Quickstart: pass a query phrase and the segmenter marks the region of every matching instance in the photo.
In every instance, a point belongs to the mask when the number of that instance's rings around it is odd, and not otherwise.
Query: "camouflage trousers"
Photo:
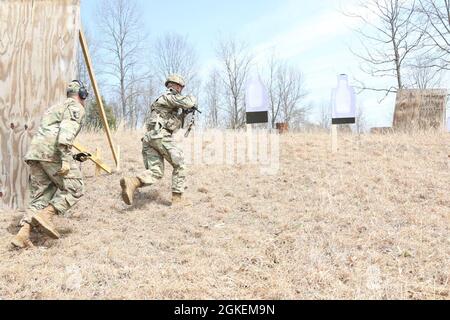
[[[173,168],[172,177],[172,192],[182,194],[185,188],[185,169],[183,151],[175,145],[171,136],[155,139],[149,138],[147,134],[142,140],[143,144],[142,151],[143,159],[146,170],[137,176],[143,185],[144,186],[150,186],[162,178],[164,174],[164,160],[167,160]]]
[[[31,223],[32,216],[40,210],[51,204],[56,209],[58,214],[65,215],[69,209],[77,203],[83,195],[84,191],[84,185],[81,173],[75,161],[72,161],[69,174],[64,177],[54,175],[61,167],[61,163],[56,163],[36,161],[28,161],[30,172],[29,190],[30,192],[30,200],[28,208],[21,222],[21,226],[25,223]]]

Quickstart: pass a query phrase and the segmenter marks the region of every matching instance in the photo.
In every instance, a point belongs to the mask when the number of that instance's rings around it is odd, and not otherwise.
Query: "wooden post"
[[[96,97],[97,103],[99,110],[100,117],[102,121],[108,140],[113,156],[116,166],[118,163],[118,159],[115,148],[113,143],[109,126],[103,104],[93,69],[92,64],[84,34],[80,27],[79,35],[79,39],[85,60],[88,71],[93,88]]]
[[[331,135],[332,151],[333,155],[335,153],[337,153],[338,149],[338,125],[331,125]]]
[[[252,124],[247,124],[246,127],[247,147],[247,160],[249,164],[253,164],[257,162],[256,161],[254,154],[254,149],[253,130]]]

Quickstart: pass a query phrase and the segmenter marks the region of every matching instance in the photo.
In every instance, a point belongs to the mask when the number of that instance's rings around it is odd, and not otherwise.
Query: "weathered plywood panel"
[[[80,0],[0,0],[0,179],[1,205],[13,208],[23,208],[26,202],[26,194],[28,175],[23,159],[29,145],[30,139],[39,125],[40,117],[44,110],[50,106],[63,100],[65,96],[65,89],[67,82],[75,78],[75,66],[76,48],[79,25]]]
[[[435,129],[444,130],[445,128],[447,90],[409,90],[401,90],[397,93],[397,97],[393,124],[394,128],[399,130],[422,129]]]

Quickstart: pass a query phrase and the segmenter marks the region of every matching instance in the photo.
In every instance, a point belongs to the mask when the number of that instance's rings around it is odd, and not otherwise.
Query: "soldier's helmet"
[[[79,93],[81,86],[81,85],[77,80],[76,82],[75,80],[70,82],[67,88],[67,95],[71,95],[75,94],[75,95]]]
[[[181,76],[177,74],[173,74],[168,76],[166,82],[165,81],[165,86],[167,87],[169,83],[173,83],[178,84],[183,87],[185,87],[185,81],[182,76]]]
[[[82,82],[78,80],[74,80],[69,83],[69,84],[66,91],[67,91],[67,96],[76,95],[77,95],[83,100],[88,99],[86,98],[90,95],[89,94],[86,88]]]

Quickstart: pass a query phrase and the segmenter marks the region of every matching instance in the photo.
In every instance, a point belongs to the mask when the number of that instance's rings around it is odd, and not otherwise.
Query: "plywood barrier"
[[[438,89],[419,90],[419,89],[407,89],[398,91],[396,102],[393,125],[394,129],[399,130],[406,130],[423,129],[421,130],[433,129],[444,130],[446,126],[445,122],[446,116],[447,91]]]
[[[15,209],[25,207],[27,200],[27,187],[28,173],[23,158],[28,148],[31,138],[39,126],[40,117],[45,109],[52,105],[64,101],[66,84],[75,77],[75,60],[79,26],[80,6],[79,0],[0,0],[0,195],[0,207],[4,206]]]

